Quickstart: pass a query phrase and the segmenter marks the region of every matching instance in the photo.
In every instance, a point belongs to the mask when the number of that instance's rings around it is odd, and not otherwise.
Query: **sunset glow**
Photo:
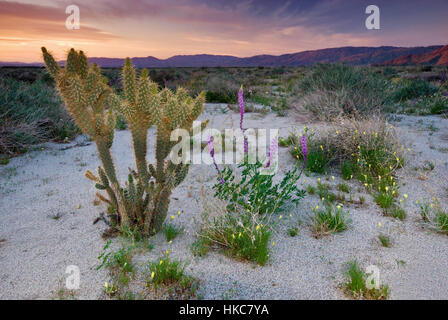
[[[370,1],[216,1],[191,0],[169,1],[156,0],[118,1],[95,1],[79,0],[75,3],[80,9],[80,30],[68,30],[65,25],[66,17],[65,8],[73,3],[69,1],[48,0],[44,1],[0,1],[0,61],[41,62],[39,47],[46,46],[61,58],[66,50],[71,47],[82,48],[91,57],[153,56],[163,58],[181,54],[197,54],[201,53],[231,55],[242,57],[260,54],[280,54],[332,47],[353,46],[421,46],[446,44],[448,37],[447,1],[375,1],[381,10],[381,30],[367,30],[363,24],[366,18],[365,9]]]

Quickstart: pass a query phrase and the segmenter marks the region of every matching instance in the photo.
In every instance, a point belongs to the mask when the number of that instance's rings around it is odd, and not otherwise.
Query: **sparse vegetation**
[[[173,224],[168,223],[164,223],[164,224],[162,227],[162,231],[165,236],[166,240],[166,241],[170,242],[183,232],[183,229]]]
[[[313,209],[314,213],[313,220],[313,233],[316,238],[320,238],[329,234],[341,232],[347,229],[351,221],[340,205],[335,207],[329,205],[322,209],[317,206]]]
[[[318,64],[299,82],[297,93],[302,94],[304,102],[304,107],[319,119],[328,120],[332,120],[340,116],[359,117],[381,111],[388,101],[388,85],[387,80],[377,74],[370,68],[366,67],[362,68],[338,64]]]
[[[391,241],[390,236],[386,235],[382,233],[378,236],[378,238],[382,246],[388,248],[391,246]]]
[[[367,277],[365,273],[359,266],[356,260],[348,263],[346,273],[347,282],[343,286],[345,290],[346,294],[356,299],[377,300],[384,300],[388,298],[389,294],[389,290],[388,286],[384,285],[379,286],[379,288],[376,288],[372,277],[372,288],[368,288],[366,281],[367,281]]]
[[[430,228],[440,233],[444,234],[448,234],[448,213],[441,208],[440,204],[436,202],[437,203],[425,203],[420,206],[420,214],[423,222]]]
[[[58,96],[55,89],[41,80],[37,80],[31,84],[8,77],[0,77],[0,158],[7,159],[6,157],[26,152],[31,145],[50,140],[62,142],[72,138],[79,134],[79,130],[63,107],[62,102]]]
[[[163,286],[174,291],[181,291],[175,293],[184,295],[187,291],[189,297],[194,296],[198,285],[198,281],[192,277],[185,274],[185,270],[186,264],[182,265],[179,261],[172,261],[167,254],[163,257],[156,261],[149,263],[147,267],[147,286],[153,286],[155,289],[159,289]]]

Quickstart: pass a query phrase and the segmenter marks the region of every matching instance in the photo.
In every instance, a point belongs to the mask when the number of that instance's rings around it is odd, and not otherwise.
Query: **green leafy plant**
[[[146,235],[160,231],[167,214],[172,190],[183,181],[188,172],[189,166],[183,163],[175,164],[167,158],[177,141],[170,141],[171,133],[176,129],[192,130],[193,121],[202,113],[205,98],[203,93],[192,99],[183,88],[179,88],[174,92],[166,88],[159,90],[157,85],[149,79],[147,70],[143,70],[138,78],[129,58],[126,61],[122,71],[124,100],[115,94],[106,83],[106,79],[102,76],[100,68],[94,64],[89,66],[86,57],[82,51],[70,50],[67,57],[66,67],[62,70],[47,49],[42,48],[43,56],[48,71],[55,80],[57,88],[65,103],[66,107],[80,129],[96,143],[99,156],[103,166],[98,168],[98,176],[89,171],[86,172],[86,177],[94,182],[97,189],[106,191],[108,198],[98,193],[100,199],[113,208],[116,214],[113,218],[117,225],[137,226]],[[132,135],[137,171],[130,170],[127,183],[123,187],[118,180],[110,149],[113,142],[116,123],[116,116],[114,112],[121,114],[128,123]],[[157,128],[155,165],[146,163],[147,148],[147,132],[154,124]]]
[[[244,161],[237,167],[242,169],[241,175],[241,179],[237,179],[237,176],[231,168],[227,167],[222,171],[222,175],[218,177],[218,182],[213,187],[216,191],[214,196],[219,199],[228,201],[228,211],[234,211],[237,207],[241,207],[245,210],[258,215],[279,213],[285,210],[285,205],[289,202],[298,205],[299,201],[304,197],[305,191],[298,188],[295,184],[300,178],[302,171],[302,167],[298,166],[286,173],[280,183],[275,184],[273,181],[274,175],[263,174],[260,169],[262,165],[259,161],[252,165],[248,161]]]

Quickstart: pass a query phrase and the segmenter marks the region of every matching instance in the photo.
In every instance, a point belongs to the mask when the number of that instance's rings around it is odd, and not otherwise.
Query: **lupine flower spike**
[[[301,139],[302,155],[303,153],[304,162],[303,167],[305,167],[307,158],[307,143],[306,136],[307,135],[303,134]]]
[[[274,138],[271,142],[271,143],[267,158],[266,168],[269,168],[271,164],[272,156],[277,152],[278,148],[278,137],[274,137]]]
[[[213,137],[214,136],[210,136],[208,140],[208,143],[209,151],[213,161],[213,163],[217,171],[219,176],[221,176],[220,183],[223,184],[225,183],[225,181],[219,168],[216,162],[214,155]]]
[[[245,129],[243,129],[243,122],[245,110],[244,100],[243,93],[243,86],[241,85],[240,89],[238,92],[238,101],[240,112],[240,128],[243,133],[244,133]],[[245,136],[244,139],[244,149],[245,155],[248,151],[248,142]]]

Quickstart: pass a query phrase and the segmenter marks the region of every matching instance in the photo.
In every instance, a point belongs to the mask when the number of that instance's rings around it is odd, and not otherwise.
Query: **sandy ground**
[[[391,290],[391,299],[448,299],[448,237],[421,228],[416,199],[431,200],[435,195],[446,208],[447,202],[448,120],[437,117],[397,116],[393,124],[397,126],[404,143],[412,149],[406,168],[400,172],[401,194],[407,193],[409,197],[405,205],[408,216],[404,222],[385,217],[370,196],[358,191],[359,183],[350,182],[355,198],[363,194],[368,202],[362,207],[348,207],[353,222],[351,228],[345,232],[320,239],[312,238],[308,218],[310,208],[319,202],[317,196],[307,196],[295,211],[303,222],[296,237],[288,237],[286,230],[294,223],[285,219],[274,236],[276,243],[272,250],[269,263],[263,267],[233,260],[217,252],[211,252],[204,258],[194,258],[189,248],[194,239],[196,221],[200,218],[202,206],[200,194],[200,185],[211,186],[215,181],[216,173],[211,166],[193,165],[187,178],[174,192],[169,214],[176,214],[179,209],[183,212],[174,222],[185,227],[185,233],[169,244],[160,235],[155,237],[153,250],[135,259],[142,261],[159,258],[167,248],[171,251],[171,257],[190,262],[186,272],[201,279],[200,296],[207,299],[345,299],[338,285],[344,280],[342,271],[347,261],[356,258],[364,268],[372,264],[379,268],[382,282],[388,284]],[[65,282],[67,265],[77,265],[81,272],[81,287],[74,293],[77,299],[97,299],[102,297],[103,284],[109,278],[106,270],[95,270],[105,242],[100,235],[105,226],[102,221],[94,225],[93,221],[104,207],[93,205],[95,188],[83,175],[86,169],[95,170],[99,164],[94,143],[81,147],[86,138],[80,137],[70,144],[47,144],[42,148],[11,160],[8,165],[0,167],[0,299],[41,299],[56,298],[59,290]],[[286,136],[290,130],[303,127],[304,123],[291,117],[278,117],[274,115],[247,114],[245,127],[279,128],[282,136]],[[134,166],[129,131],[117,131],[113,151],[122,179],[127,175],[126,168]],[[238,126],[239,115],[235,113],[222,113],[219,105],[208,105],[202,119],[211,119],[210,127],[221,129]],[[378,242],[377,237],[380,231],[389,231],[394,243],[391,248],[384,248]],[[292,166],[291,157],[286,149],[280,149],[280,169]],[[428,173],[420,169],[425,160],[433,161],[436,168]],[[304,176],[300,181],[305,185],[318,178]],[[153,142],[154,133],[153,129],[148,136]],[[329,182],[336,185],[339,180],[336,174],[336,180]]]

